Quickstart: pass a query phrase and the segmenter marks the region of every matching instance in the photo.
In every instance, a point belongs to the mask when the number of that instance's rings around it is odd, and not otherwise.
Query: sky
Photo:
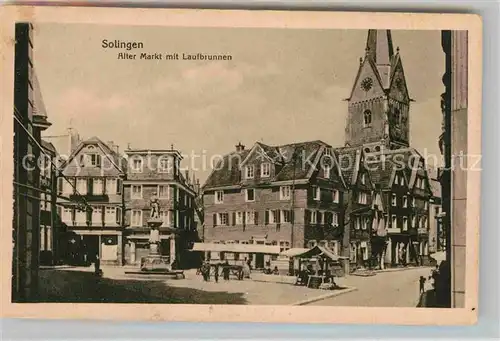
[[[344,99],[349,96],[359,65],[359,58],[364,55],[367,30],[336,30],[229,28],[181,28],[68,24],[41,24],[36,27],[34,39],[34,62],[49,120],[53,124],[45,133],[49,135],[64,134],[71,125],[84,139],[96,136],[105,141],[114,141],[122,151],[129,145],[133,148],[168,149],[171,145],[187,156],[185,160],[203,183],[211,170],[210,161],[213,155],[223,155],[232,151],[239,142],[250,148],[257,141],[273,145],[321,139],[333,146],[343,146],[347,103]],[[441,80],[445,66],[440,31],[392,31],[394,47],[399,47],[410,97],[415,100],[410,107],[410,145],[423,153],[439,155],[438,140],[441,130],[440,94],[445,90]],[[117,55],[124,50],[102,48],[102,39],[143,42],[143,50],[129,51],[133,53],[206,53],[231,54],[232,61],[117,60]],[[194,161],[193,154],[206,156]]]

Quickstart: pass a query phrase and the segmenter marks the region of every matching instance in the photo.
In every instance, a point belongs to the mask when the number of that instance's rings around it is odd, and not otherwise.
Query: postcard
[[[440,14],[106,8],[5,6],[0,11],[2,25],[1,124],[2,140],[2,311],[6,317],[171,321],[433,324],[474,324],[477,318],[481,147],[481,18],[475,15]]]

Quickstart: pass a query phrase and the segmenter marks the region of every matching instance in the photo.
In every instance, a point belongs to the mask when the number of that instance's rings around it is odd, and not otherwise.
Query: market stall
[[[296,270],[294,272],[297,277],[296,285],[303,285],[312,288],[331,287],[335,287],[334,277],[339,277],[343,275],[342,260],[348,260],[348,257],[339,256],[333,253],[333,251],[323,246],[316,246],[310,249],[291,249],[281,253],[280,255],[289,257],[293,263]]]

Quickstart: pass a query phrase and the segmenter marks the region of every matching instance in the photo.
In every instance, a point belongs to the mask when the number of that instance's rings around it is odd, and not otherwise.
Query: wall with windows
[[[179,170],[179,161],[177,152],[173,152],[169,154],[165,151],[160,154],[139,154],[131,153],[129,156],[127,161],[128,167],[127,180],[142,180],[146,179],[151,180],[173,180],[178,178]]]
[[[337,238],[343,222],[341,209],[342,205],[342,192],[338,190],[327,189],[323,187],[306,185],[296,185],[294,192],[294,202],[292,211],[292,189],[290,185],[263,188],[250,188],[210,191],[204,193],[205,219],[204,237],[205,241],[218,240],[247,240],[256,235],[267,235],[268,241],[276,241],[283,240],[291,242],[293,237],[293,247],[304,247],[308,239],[314,239],[321,235],[325,235],[325,230],[328,238]],[[248,195],[249,190],[253,193]]]
[[[160,205],[160,217],[165,220],[164,227],[183,227],[192,225],[194,217],[192,217],[193,205],[193,198],[189,193],[173,184],[164,183],[154,184],[127,183],[124,189],[124,196],[127,208],[125,216],[125,224],[132,227],[136,227],[147,226],[147,221],[150,216],[150,201],[154,194],[158,198]]]

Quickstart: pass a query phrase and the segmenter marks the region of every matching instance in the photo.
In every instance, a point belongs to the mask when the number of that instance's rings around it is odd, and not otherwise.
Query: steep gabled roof
[[[252,150],[257,146],[263,150],[269,158],[276,166],[277,173],[269,181],[273,182],[280,181],[305,180],[309,180],[317,166],[322,152],[330,146],[322,141],[317,140],[276,146],[269,146],[257,141]],[[205,189],[234,186],[240,186],[241,180],[241,171],[240,173],[241,162],[249,157],[250,149],[237,152],[233,152],[224,156],[221,161],[217,164],[205,183],[203,187]]]
[[[275,181],[283,181],[292,180],[295,174],[295,179],[309,179],[317,165],[317,157],[319,156],[320,148],[327,145],[321,141],[312,141],[280,146],[278,148],[285,150],[291,150],[292,156],[290,156],[283,166],[279,173],[275,177]],[[293,155],[297,156],[296,162],[293,161]],[[306,160],[310,160],[310,162],[305,162]]]
[[[41,142],[42,147],[46,150],[54,154],[55,155],[57,155],[57,151],[53,144],[42,139]]]
[[[396,170],[395,164],[391,161],[383,158],[381,160],[375,161],[370,161],[369,165],[366,167],[374,184],[380,186],[380,189],[384,190],[385,189],[389,189],[392,187],[392,183],[394,179],[394,174]]]
[[[112,149],[105,143],[100,139],[95,136],[88,139],[80,142],[78,146],[74,149],[68,159],[62,164],[60,168],[63,169],[69,164],[73,161],[73,160],[85,146],[90,145],[96,144],[103,152],[117,170],[122,173],[126,173],[127,168],[127,164],[125,161],[125,159]]]
[[[244,160],[249,154],[250,150],[244,150],[237,152],[233,152],[224,156],[215,166],[202,188],[219,187],[230,186],[238,184],[241,180],[240,166],[240,162]]]
[[[344,180],[347,186],[351,186],[353,183],[353,177],[355,170],[359,167],[358,163],[357,154],[362,152],[362,147],[361,146],[357,147],[345,147],[335,148],[334,151],[337,157]]]
[[[373,60],[369,59],[370,58],[365,58],[359,67],[358,72],[356,76],[349,95],[348,100],[352,98],[353,95],[359,80],[361,73],[362,70],[365,64],[368,63],[372,70],[376,78],[379,85],[382,89],[386,89],[383,85],[382,80],[377,67]]]

